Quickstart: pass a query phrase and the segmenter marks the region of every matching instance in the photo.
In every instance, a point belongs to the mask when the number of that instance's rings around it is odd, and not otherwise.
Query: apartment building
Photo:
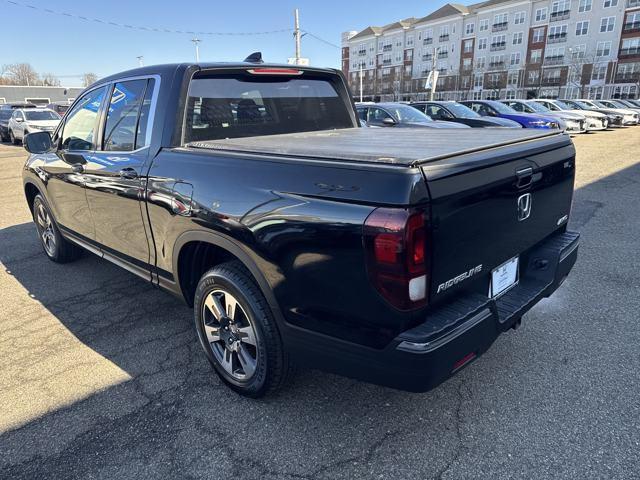
[[[546,97],[551,98],[638,98],[640,94],[640,0],[490,0],[470,5],[447,4],[426,16],[407,18],[381,27],[370,26],[360,31],[344,32],[342,38],[342,69],[357,100],[362,93],[363,100],[417,100],[426,98],[430,92],[425,80],[431,70],[438,70],[439,77],[436,88],[436,98],[452,100],[473,99]]]

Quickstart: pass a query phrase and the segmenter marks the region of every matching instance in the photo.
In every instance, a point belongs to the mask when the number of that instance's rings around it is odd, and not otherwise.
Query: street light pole
[[[362,63],[360,63],[360,74],[359,78],[360,96],[360,102],[363,102],[363,72]]]
[[[191,39],[191,42],[193,42],[195,46],[195,50],[196,62],[199,63],[200,61],[199,50],[199,46],[198,44],[202,41],[196,37],[196,38]]]
[[[145,57],[141,56],[137,56],[138,62],[140,67],[144,66],[143,59]]]
[[[434,47],[434,51],[432,61],[431,85],[430,100],[434,101],[435,92],[436,88],[436,67],[437,61],[436,57],[440,47]]]

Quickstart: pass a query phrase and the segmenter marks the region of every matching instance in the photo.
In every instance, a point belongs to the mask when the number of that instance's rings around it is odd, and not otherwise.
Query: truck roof
[[[192,142],[187,147],[220,151],[268,155],[276,155],[325,160],[336,160],[387,164],[403,166],[411,166],[444,158],[476,152],[545,137],[562,135],[557,130],[545,131],[534,129],[467,129],[462,136],[458,130],[418,128],[397,129],[357,128],[335,130],[317,131],[287,134]]]

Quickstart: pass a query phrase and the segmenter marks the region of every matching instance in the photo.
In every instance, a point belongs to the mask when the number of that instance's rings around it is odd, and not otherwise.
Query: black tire
[[[38,237],[45,253],[49,259],[57,263],[68,263],[77,259],[82,255],[82,249],[76,245],[68,241],[62,236],[53,216],[44,198],[39,194],[35,196],[33,204],[33,218],[38,233]],[[47,215],[42,215],[43,211]]]
[[[194,298],[194,318],[199,340],[209,361],[222,381],[239,394],[253,398],[258,398],[273,392],[286,383],[294,370],[288,355],[285,351],[273,313],[250,273],[239,261],[231,261],[219,265],[206,272],[199,281]],[[256,357],[249,377],[244,379],[238,377],[243,375],[246,361],[242,361],[240,352],[231,352],[235,342],[242,344],[238,348]],[[240,332],[235,338],[229,328],[247,330],[250,326],[255,335],[255,347],[241,339]],[[216,315],[205,303],[211,305],[214,294],[223,308],[224,315]],[[234,309],[235,319],[230,319],[227,315],[227,294],[240,308]],[[220,335],[207,337],[206,327],[210,333],[217,331]],[[229,357],[226,370],[221,355],[225,358]],[[229,324],[225,327],[222,320],[223,316]],[[233,369],[233,357],[238,368]],[[210,338],[217,338],[220,340],[210,342]]]
[[[15,136],[12,130],[9,130],[9,138],[10,142],[14,145],[19,145],[19,141]]]

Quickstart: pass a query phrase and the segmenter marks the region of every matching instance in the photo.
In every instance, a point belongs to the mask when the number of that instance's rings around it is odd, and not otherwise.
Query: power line
[[[335,48],[336,48],[340,49],[341,47],[335,44],[316,35],[312,33],[307,30],[302,30],[304,33],[314,38],[319,41]]]
[[[5,2],[15,6],[27,8],[51,15],[62,16],[88,22],[93,22],[126,29],[160,33],[221,36],[246,36],[265,35],[290,32],[294,29],[291,28],[281,29],[268,31],[246,32],[223,32],[179,30],[138,25],[124,24],[103,19],[79,15],[67,12],[54,10],[49,8],[45,8],[19,1],[13,0],[4,0]]]

